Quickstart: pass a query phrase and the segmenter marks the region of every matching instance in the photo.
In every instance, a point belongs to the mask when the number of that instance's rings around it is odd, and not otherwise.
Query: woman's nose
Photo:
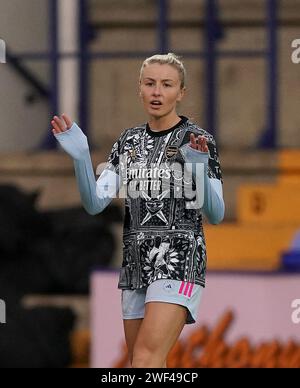
[[[156,96],[161,94],[161,91],[159,86],[155,86],[155,88],[153,90],[153,95],[155,95]]]

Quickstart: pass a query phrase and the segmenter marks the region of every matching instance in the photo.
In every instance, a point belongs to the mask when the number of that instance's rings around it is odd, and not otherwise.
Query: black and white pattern
[[[124,177],[123,182],[129,187],[136,187],[139,191],[140,195],[133,199],[129,194],[125,199],[125,212],[123,242],[123,262],[120,274],[119,288],[126,289],[137,289],[146,287],[154,281],[160,279],[171,279],[189,282],[205,286],[206,264],[206,247],[202,224],[201,210],[188,207],[189,198],[182,197],[178,199],[174,193],[180,179],[170,168],[170,163],[176,162],[183,166],[184,161],[179,148],[190,141],[190,134],[206,136],[209,152],[208,177],[222,180],[222,176],[217,148],[213,136],[184,117],[180,123],[172,129],[161,132],[152,132],[146,124],[123,131],[118,141],[114,144],[108,160],[108,168],[112,169],[118,174]],[[163,187],[162,178],[169,183],[168,187]]]

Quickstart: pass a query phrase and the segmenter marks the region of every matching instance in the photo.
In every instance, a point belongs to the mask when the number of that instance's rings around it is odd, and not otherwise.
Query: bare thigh
[[[143,319],[127,319],[123,321],[124,330],[125,334],[125,338],[128,350],[128,354],[130,362],[130,364],[132,364],[133,352],[134,347],[139,330],[142,323]]]
[[[176,304],[159,302],[148,302],[145,306],[145,315],[140,327],[135,343],[134,350],[134,359],[136,363],[143,366],[143,362],[147,367],[162,367],[164,364],[168,354],[177,340],[186,322],[187,315],[187,311],[185,307]]]

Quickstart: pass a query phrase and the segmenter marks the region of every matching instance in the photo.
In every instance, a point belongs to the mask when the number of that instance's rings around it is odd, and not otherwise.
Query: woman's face
[[[181,83],[178,70],[172,65],[155,63],[146,66],[143,70],[140,82],[140,95],[142,99],[144,107],[150,117],[158,118],[167,116],[170,114],[176,113],[176,105],[183,97],[185,89],[181,87]]]

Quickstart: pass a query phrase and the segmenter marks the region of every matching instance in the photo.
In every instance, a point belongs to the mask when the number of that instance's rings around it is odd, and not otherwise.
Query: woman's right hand
[[[52,126],[53,126],[52,130],[53,134],[57,134],[65,131],[71,128],[72,124],[72,123],[71,119],[65,114],[62,114],[62,119],[57,116],[54,116],[52,121],[51,122]]]
[[[88,142],[86,136],[78,126],[78,125],[69,118],[66,114],[62,114],[61,118],[57,116],[54,116],[51,122],[52,127],[52,132],[64,150],[74,159],[80,160],[84,158],[89,150]]]

